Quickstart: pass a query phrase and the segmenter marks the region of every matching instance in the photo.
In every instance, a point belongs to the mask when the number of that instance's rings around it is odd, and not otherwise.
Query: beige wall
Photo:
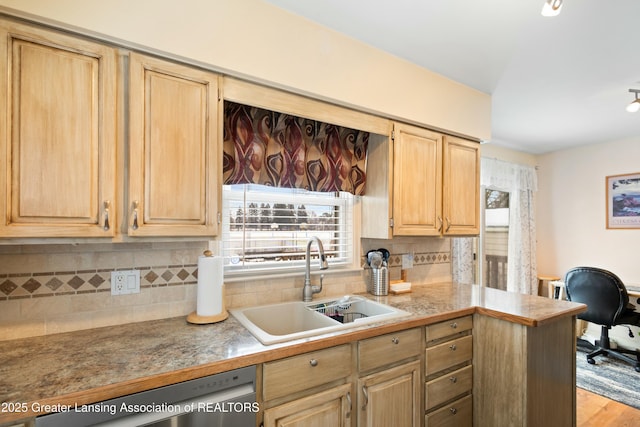
[[[640,230],[616,230],[606,229],[606,199],[605,176],[640,172],[640,137],[624,140],[597,144],[559,151],[539,156],[537,211],[537,252],[538,270],[562,276],[572,267],[586,265],[601,267],[612,271],[629,284],[640,285],[640,254],[638,250],[640,239]]]
[[[318,25],[259,0],[134,0],[71,0],[61,1],[39,0],[0,0],[0,5],[50,21],[58,22],[196,61],[220,71],[247,78],[360,109],[459,133],[484,140],[490,139],[491,100],[489,96]]]
[[[530,154],[490,144],[481,144],[481,156],[483,157],[495,159],[518,164],[532,166],[537,166],[537,156]]]

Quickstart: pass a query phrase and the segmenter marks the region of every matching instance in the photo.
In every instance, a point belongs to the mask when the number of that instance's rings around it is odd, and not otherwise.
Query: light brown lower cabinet
[[[425,408],[426,412],[425,421],[425,427],[460,427],[473,426],[473,400],[472,396],[473,382],[473,320],[472,316],[466,316],[427,326],[425,330],[426,349],[425,356]]]
[[[353,398],[353,384],[350,379],[352,374],[352,344],[344,344],[265,363],[262,366],[262,384],[261,393],[263,401],[263,427],[325,426],[352,427]]]
[[[370,427],[427,427],[562,426],[575,427],[575,315],[561,318],[532,327],[484,315],[473,314],[430,325],[382,335],[263,364],[261,409],[264,427],[312,427],[319,426]]]
[[[384,427],[388,426],[407,427],[419,427],[421,423],[420,397],[421,379],[420,360],[412,362],[369,375],[358,380],[358,427]]]
[[[420,427],[422,420],[421,400],[422,374],[420,358],[423,328],[415,328],[303,354],[262,364],[262,422],[264,427],[322,427],[326,426],[373,427]]]
[[[264,410],[264,427],[322,427],[327,426],[344,427],[351,426],[352,408],[352,383],[347,383],[334,388]]]

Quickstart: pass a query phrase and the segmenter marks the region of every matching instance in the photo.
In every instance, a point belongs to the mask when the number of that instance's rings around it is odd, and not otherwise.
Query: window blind
[[[317,236],[322,242],[330,266],[349,264],[352,262],[353,247],[353,195],[343,192],[314,192],[298,189],[272,187],[253,184],[223,185],[223,216],[222,227],[223,253],[225,260],[225,274],[232,275],[249,271],[256,273],[269,273],[295,271],[303,268],[307,242],[313,236]],[[313,244],[311,255],[317,259],[317,252]]]

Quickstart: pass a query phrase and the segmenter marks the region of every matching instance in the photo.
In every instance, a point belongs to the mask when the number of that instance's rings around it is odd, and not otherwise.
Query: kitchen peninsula
[[[0,342],[0,403],[20,403],[23,410],[4,410],[0,415],[0,425],[31,419],[48,406],[88,404],[251,365],[257,365],[296,355],[342,345],[355,345],[357,341],[414,328],[423,329],[439,322],[466,317],[473,317],[473,419],[476,426],[505,425],[575,425],[575,316],[586,309],[584,305],[474,286],[444,283],[417,287],[409,294],[381,297],[365,296],[411,313],[410,316],[348,330],[267,346],[262,345],[233,316],[220,323],[205,326],[188,324],[183,317],[53,335]]]

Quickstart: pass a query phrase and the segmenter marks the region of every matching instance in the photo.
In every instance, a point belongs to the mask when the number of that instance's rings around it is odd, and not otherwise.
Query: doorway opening
[[[509,237],[509,192],[488,188],[483,188],[482,212],[481,217],[482,223],[478,248],[478,257],[481,261],[479,266],[482,285],[493,288],[507,290],[508,245]]]

